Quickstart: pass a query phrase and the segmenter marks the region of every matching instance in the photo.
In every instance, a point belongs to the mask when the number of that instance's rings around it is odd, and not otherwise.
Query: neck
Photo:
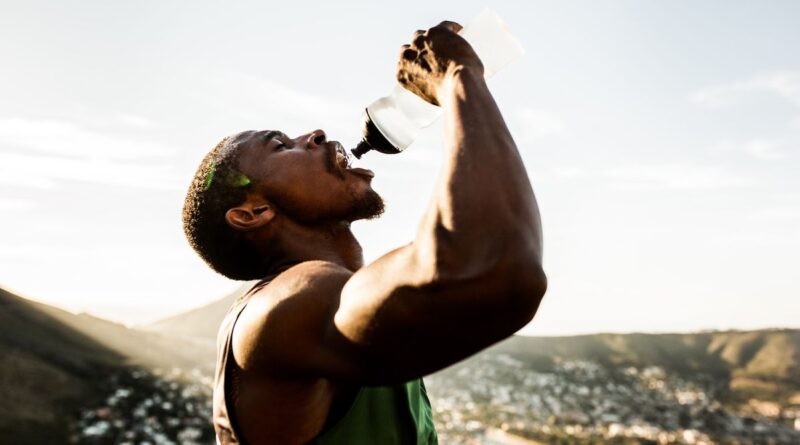
[[[269,242],[268,251],[277,253],[277,257],[270,255],[274,259],[270,261],[270,270],[278,272],[299,263],[317,260],[335,263],[351,271],[355,271],[363,266],[363,255],[361,247],[350,229],[350,223],[345,221],[308,226],[293,224],[282,227],[280,239]]]

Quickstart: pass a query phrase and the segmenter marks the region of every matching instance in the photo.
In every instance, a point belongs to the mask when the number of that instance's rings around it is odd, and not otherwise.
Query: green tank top
[[[431,406],[422,379],[417,379],[407,383],[392,386],[370,387],[362,387],[345,416],[332,427],[316,438],[311,444],[320,445],[433,445],[438,443],[433,421]]]
[[[437,445],[438,441],[434,426],[431,407],[422,378],[402,384],[360,388],[345,415],[309,443],[309,445]],[[236,375],[230,361],[232,332],[239,315],[246,305],[250,295],[269,283],[269,278],[261,281],[232,305],[220,327],[217,342],[218,349],[213,401],[213,421],[218,445],[247,445],[246,441],[240,436],[231,403],[231,378]]]

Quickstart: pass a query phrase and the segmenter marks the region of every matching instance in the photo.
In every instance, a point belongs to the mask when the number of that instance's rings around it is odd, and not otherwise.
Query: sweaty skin
[[[247,175],[263,181],[241,206],[228,210],[226,221],[258,246],[276,270],[284,271],[251,298],[235,327],[231,349],[241,377],[235,412],[242,435],[250,444],[304,444],[319,434],[330,412],[348,404],[358,386],[394,384],[423,376],[455,363],[507,337],[531,321],[546,290],[546,279],[541,266],[542,242],[539,210],[519,152],[483,79],[483,66],[469,45],[456,34],[461,26],[445,21],[432,29],[415,33],[411,45],[403,45],[396,75],[403,86],[444,109],[447,159],[414,241],[364,266],[360,247],[350,230],[353,211],[372,195],[370,172],[344,168],[331,174],[332,144],[320,130],[293,139],[281,134],[267,141],[263,133],[254,133],[241,163]]]

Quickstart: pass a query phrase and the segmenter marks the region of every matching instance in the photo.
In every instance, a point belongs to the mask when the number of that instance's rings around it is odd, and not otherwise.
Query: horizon
[[[243,285],[215,274],[191,250],[179,226],[184,193],[200,160],[222,137],[245,128],[279,128],[291,136],[319,128],[349,148],[357,143],[363,107],[392,89],[397,52],[416,30],[449,18],[464,23],[487,6],[498,12],[527,53],[487,82],[519,147],[541,209],[544,233],[544,265],[550,287],[533,322],[519,333],[531,336],[559,336],[597,333],[674,332],[800,328],[800,280],[792,278],[800,261],[800,103],[800,55],[790,43],[800,41],[800,3],[781,0],[761,6],[738,1],[640,3],[628,0],[593,9],[590,2],[507,4],[499,0],[375,5],[365,2],[218,5],[199,1],[189,9],[157,2],[110,5],[94,0],[72,7],[48,0],[9,5],[0,20],[0,48],[10,69],[0,72],[0,249],[0,287],[74,313],[82,312],[129,326],[151,322],[213,302]],[[369,153],[355,164],[375,170],[374,188],[387,200],[387,212],[378,220],[352,224],[367,263],[411,240],[431,194],[443,153],[441,123],[436,123],[400,156]]]
[[[602,331],[573,334],[542,334],[532,333],[529,328],[524,328],[513,335],[535,338],[567,338],[587,336],[618,335],[687,335],[737,333],[771,331],[779,332],[784,331],[800,331],[800,326],[765,326],[749,329],[725,328],[710,328],[687,331]],[[170,319],[179,317],[217,302],[229,297],[227,296],[216,299],[178,313],[168,314],[160,318],[136,324],[127,324],[118,320],[114,320],[83,311],[77,312],[22,294],[0,283],[0,289],[31,302],[48,305],[67,312],[77,316],[86,315],[100,320],[117,324],[129,329],[146,330],[150,326]]]

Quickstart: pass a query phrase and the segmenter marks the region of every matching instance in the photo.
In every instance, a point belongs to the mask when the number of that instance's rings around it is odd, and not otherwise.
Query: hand
[[[445,21],[427,31],[420,30],[414,33],[412,44],[403,45],[401,51],[397,69],[397,79],[406,88],[430,103],[436,105],[440,105],[439,92],[447,77],[465,68],[475,70],[482,78],[483,74],[483,67],[482,63],[472,48],[457,32],[461,30],[462,26],[455,22]]]

